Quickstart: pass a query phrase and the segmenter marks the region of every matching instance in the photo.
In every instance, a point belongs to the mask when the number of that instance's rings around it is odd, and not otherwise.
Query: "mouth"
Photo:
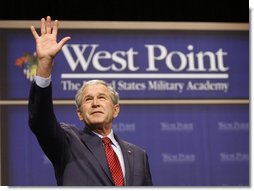
[[[90,115],[99,114],[103,114],[103,112],[101,111],[94,111],[90,113],[92,114]]]

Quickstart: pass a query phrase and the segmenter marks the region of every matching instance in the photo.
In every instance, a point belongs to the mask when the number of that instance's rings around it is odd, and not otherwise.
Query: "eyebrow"
[[[108,96],[106,93],[100,93],[97,95],[95,96],[105,96],[111,98],[109,94]],[[96,97],[90,94],[88,94],[83,97],[83,98],[92,97]]]

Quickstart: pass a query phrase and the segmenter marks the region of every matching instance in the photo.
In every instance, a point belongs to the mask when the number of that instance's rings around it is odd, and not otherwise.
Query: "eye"
[[[106,100],[106,97],[104,96],[99,96],[99,99],[102,100]]]
[[[83,100],[86,102],[88,102],[92,100],[92,98],[91,97],[87,97]]]

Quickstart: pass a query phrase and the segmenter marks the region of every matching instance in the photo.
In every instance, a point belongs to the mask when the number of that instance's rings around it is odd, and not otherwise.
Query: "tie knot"
[[[110,138],[106,137],[103,137],[102,140],[104,144],[108,144],[112,142],[111,141]]]

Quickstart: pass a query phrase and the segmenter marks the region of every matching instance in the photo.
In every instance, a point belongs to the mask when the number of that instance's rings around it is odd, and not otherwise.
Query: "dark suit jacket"
[[[29,125],[32,131],[36,136],[41,147],[52,163],[53,164],[58,185],[93,186],[113,186],[113,180],[110,173],[101,139],[87,128],[81,130],[71,125],[61,123],[58,123],[53,110],[52,97],[52,87],[40,88],[34,82],[31,87],[29,99]],[[126,170],[125,185],[130,186],[137,186],[152,185],[152,181],[149,167],[148,158],[146,152],[140,148],[124,141],[115,136],[121,148],[123,155]]]

